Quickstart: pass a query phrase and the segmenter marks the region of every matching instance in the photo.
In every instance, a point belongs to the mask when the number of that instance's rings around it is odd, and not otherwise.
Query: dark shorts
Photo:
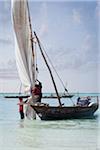
[[[21,110],[20,112],[20,118],[23,119],[24,119],[24,114]]]

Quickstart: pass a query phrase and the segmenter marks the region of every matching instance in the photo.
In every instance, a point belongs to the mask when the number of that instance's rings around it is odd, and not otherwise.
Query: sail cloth
[[[15,34],[15,49],[16,59],[17,67],[20,79],[22,83],[22,84],[25,88],[25,90],[28,89],[28,90],[32,87],[34,87],[35,81],[35,63],[34,56],[32,50],[31,33],[31,31],[29,19],[28,5],[27,0],[12,0],[12,15],[13,23]]]
[[[35,83],[35,66],[34,51],[32,47],[31,36],[31,30],[29,18],[28,4],[27,0],[12,0],[12,17],[14,29],[15,37],[15,49],[16,59],[17,67],[19,75],[21,81],[23,86],[24,86],[25,90],[30,91],[31,88],[34,87]],[[26,114],[27,118],[31,119],[35,119],[36,118],[36,114],[34,110],[32,109],[30,105],[27,105],[26,110]],[[31,98],[30,96],[29,101],[32,101]]]

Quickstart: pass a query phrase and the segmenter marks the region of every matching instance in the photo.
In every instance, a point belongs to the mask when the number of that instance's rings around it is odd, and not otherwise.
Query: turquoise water
[[[99,110],[95,113],[95,117],[92,119],[77,119],[73,120],[57,121],[41,121],[38,117],[37,120],[29,120],[25,119],[24,121],[21,121],[19,117],[18,108],[17,104],[18,100],[16,99],[4,99],[2,94],[0,97],[0,146],[1,150],[100,150],[99,140],[100,138],[100,130],[99,121],[100,119],[99,114]],[[83,93],[81,95],[85,96],[87,95]],[[92,92],[92,96],[97,94],[95,93],[94,95]]]

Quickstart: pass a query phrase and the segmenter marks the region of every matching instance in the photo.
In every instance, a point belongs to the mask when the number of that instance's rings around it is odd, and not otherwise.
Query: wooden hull
[[[54,107],[50,106],[44,106],[38,105],[40,106],[35,106],[35,105],[31,107],[36,111],[36,112],[41,119],[42,120],[57,120],[70,119],[85,118],[83,117],[87,118],[93,116],[94,112],[98,109],[98,105],[99,104],[95,103],[90,106],[86,106],[82,107],[78,106],[66,107],[58,107],[52,106]]]

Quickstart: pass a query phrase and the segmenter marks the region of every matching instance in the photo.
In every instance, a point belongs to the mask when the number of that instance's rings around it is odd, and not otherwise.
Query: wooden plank
[[[27,98],[31,96],[29,95],[14,95],[16,96],[12,95],[6,95],[8,96],[4,96],[4,98]],[[49,96],[44,96],[41,98],[45,99],[49,99],[54,98],[52,99],[57,99],[57,96],[51,95],[47,95]],[[63,95],[61,96],[59,97],[61,98],[71,98],[75,95]]]
[[[21,95],[15,95],[17,96],[10,95],[12,96],[4,96],[4,98],[27,98],[31,96],[27,95],[26,96],[24,95],[25,96]]]

